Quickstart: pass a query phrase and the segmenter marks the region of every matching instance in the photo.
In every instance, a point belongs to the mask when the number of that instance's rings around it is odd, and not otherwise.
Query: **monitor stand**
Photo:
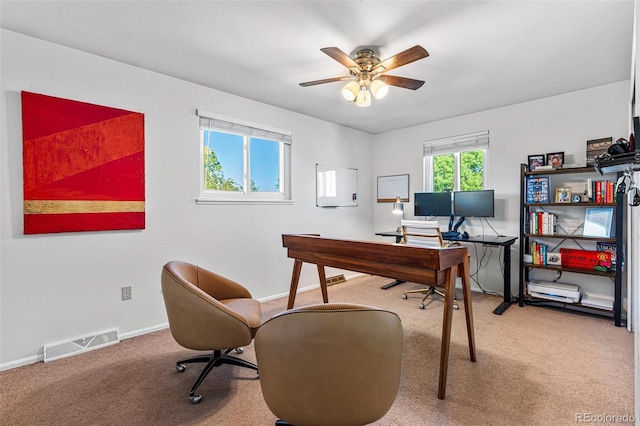
[[[456,238],[460,237],[460,233],[457,230],[464,220],[464,217],[460,217],[462,218],[457,222],[455,226],[454,225],[454,219],[455,219],[454,215],[451,215],[450,218],[448,227],[448,231],[444,232],[441,233],[443,238]]]

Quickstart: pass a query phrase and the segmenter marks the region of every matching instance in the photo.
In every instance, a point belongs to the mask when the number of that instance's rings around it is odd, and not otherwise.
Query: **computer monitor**
[[[453,213],[455,216],[466,217],[494,217],[494,190],[480,190],[478,191],[458,191],[454,192],[453,200]]]
[[[426,192],[422,193],[414,193],[414,216],[451,216],[452,210],[451,193],[447,192],[436,193],[434,192]]]

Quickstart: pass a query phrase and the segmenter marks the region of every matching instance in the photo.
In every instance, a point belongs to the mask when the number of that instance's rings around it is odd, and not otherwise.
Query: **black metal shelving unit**
[[[530,171],[527,164],[521,164],[521,174],[519,254],[519,291],[518,302],[521,307],[528,303],[536,302],[551,306],[564,307],[577,307],[581,312],[606,313],[611,313],[616,326],[623,326],[622,311],[622,291],[623,235],[624,196],[618,196],[616,203],[595,203],[591,202],[569,203],[527,203],[527,176],[554,176],[559,175],[596,173],[596,169],[588,167],[548,170],[538,170]],[[614,298],[612,310],[583,305],[579,303],[565,304],[535,297],[527,294],[526,286],[529,281],[530,272],[536,269],[543,269],[561,272],[566,272],[598,276],[612,280],[614,287]],[[615,231],[612,238],[595,237],[569,234],[536,234],[527,232],[527,228],[530,212],[537,208],[546,209],[550,207],[561,209],[571,207],[614,207],[614,215]],[[616,243],[617,259],[614,271],[601,271],[554,265],[541,265],[524,262],[524,255],[529,253],[532,239],[541,239],[555,241],[557,247],[569,240],[576,242],[600,241]],[[611,178],[616,180],[622,173],[618,171],[611,173]]]

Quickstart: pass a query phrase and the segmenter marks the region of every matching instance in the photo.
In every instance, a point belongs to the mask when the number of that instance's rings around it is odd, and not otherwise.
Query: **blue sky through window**
[[[250,169],[250,175],[253,180],[260,191],[274,192],[278,190],[279,170],[280,159],[279,156],[279,142],[255,138],[251,138],[250,145],[251,162]]]
[[[251,145],[250,149],[251,161],[250,176],[260,191],[276,192],[279,178],[280,158],[279,142],[255,138],[251,138]],[[204,139],[205,146],[209,146],[215,153],[222,167],[225,178],[230,178],[241,185],[243,181],[243,136],[213,131],[205,130]]]

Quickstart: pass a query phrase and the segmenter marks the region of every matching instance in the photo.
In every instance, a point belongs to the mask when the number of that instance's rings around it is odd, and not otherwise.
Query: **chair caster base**
[[[189,398],[191,400],[192,404],[197,404],[199,403],[201,399],[201,395],[197,395],[193,394],[195,395],[190,395]]]

